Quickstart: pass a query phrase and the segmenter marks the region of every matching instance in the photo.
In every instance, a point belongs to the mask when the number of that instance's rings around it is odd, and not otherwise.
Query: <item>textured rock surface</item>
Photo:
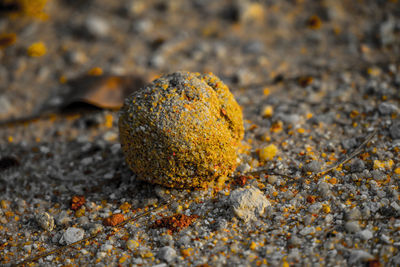
[[[262,215],[264,212],[266,207],[270,206],[270,203],[263,193],[259,189],[252,187],[247,188],[240,188],[233,191],[230,196],[229,200],[235,214],[237,216],[242,219],[246,222],[252,220],[256,220],[256,216]]]
[[[147,86],[131,95],[126,101],[121,113],[119,123],[121,145],[128,164],[140,179],[170,187],[200,187],[218,177],[230,175],[236,167],[236,150],[244,134],[241,109],[225,84],[212,74],[205,74],[182,72],[177,72],[157,79]]]
[[[84,238],[84,230],[79,228],[71,227],[70,227],[66,229],[66,230],[63,234],[59,242],[61,244],[67,244],[67,245],[78,241]]]

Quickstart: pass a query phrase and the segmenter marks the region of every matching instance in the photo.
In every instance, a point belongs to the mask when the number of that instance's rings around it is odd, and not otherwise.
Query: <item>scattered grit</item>
[[[233,1],[227,0],[177,1],[71,1],[53,0],[47,5],[48,19],[42,21],[20,20],[0,21],[1,32],[15,33],[16,43],[0,50],[0,115],[2,119],[29,113],[50,94],[66,89],[61,81],[78,76],[96,67],[115,74],[129,73],[133,70],[152,75],[182,69],[215,73],[229,86],[243,110],[245,134],[242,143],[247,149],[239,152],[239,164],[233,178],[218,188],[199,190],[185,190],[146,183],[136,177],[126,164],[118,138],[118,114],[109,111],[71,116],[56,116],[18,125],[0,126],[0,265],[9,266],[49,250],[57,249],[97,233],[96,237],[34,261],[33,266],[87,265],[106,266],[363,266],[398,266],[400,262],[400,193],[400,123],[399,6],[398,1],[353,0],[295,1]],[[376,134],[362,152],[347,163],[326,174],[314,175],[352,153],[374,129]],[[155,211],[118,228],[116,223],[162,206],[165,200],[171,203],[169,207]],[[256,198],[239,198],[257,190]],[[249,213],[240,213],[240,207],[248,207]]]
[[[205,74],[182,72],[177,72],[157,79],[147,86],[133,94],[126,100],[119,119],[119,128],[121,145],[129,167],[137,174],[139,178],[148,182],[155,183],[174,188],[189,187],[203,187],[216,178],[225,177],[233,173],[237,164],[237,150],[244,133],[241,109],[226,85],[213,74]]]

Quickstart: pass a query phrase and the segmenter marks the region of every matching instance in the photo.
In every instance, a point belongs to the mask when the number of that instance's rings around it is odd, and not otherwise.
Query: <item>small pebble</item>
[[[67,244],[67,245],[78,241],[84,238],[84,233],[85,233],[83,229],[73,227],[69,227],[63,234],[59,242],[59,243],[63,245]]]
[[[264,213],[265,208],[271,205],[265,195],[258,189],[254,187],[248,188],[239,188],[231,192],[229,199],[229,201],[233,209],[235,215],[242,219],[246,222],[250,220],[256,220],[256,216]]]
[[[37,214],[36,220],[39,225],[45,230],[47,231],[51,231],[54,229],[55,225],[53,216],[46,212],[43,212],[38,215]]]
[[[346,222],[344,228],[345,226],[346,231],[350,233],[355,233],[360,231],[360,227],[358,223],[359,222],[351,221],[350,222]]]
[[[296,247],[300,247],[303,241],[301,240],[303,239],[301,239],[295,235],[292,235],[289,240],[288,242],[289,246]]]
[[[304,227],[299,233],[303,236],[304,236],[315,233],[315,228],[312,226],[306,226],[308,227]]]
[[[71,216],[70,218],[66,211],[62,211],[57,217],[56,215],[56,221],[58,225],[64,225],[68,224],[71,220]]]
[[[394,122],[392,126],[391,125],[389,132],[390,130],[390,134],[393,139],[400,139],[400,120],[399,120],[395,122]]]
[[[165,261],[169,263],[170,262],[176,257],[176,251],[172,248],[170,246],[166,246],[161,248],[157,255],[158,258]]]
[[[92,36],[98,38],[106,37],[109,33],[110,29],[108,22],[104,19],[100,17],[96,16],[90,16],[86,18],[85,25],[84,25],[87,32]]]
[[[271,184],[275,184],[277,182],[278,178],[276,175],[269,175],[268,178],[268,182]]]
[[[322,197],[327,197],[329,196],[331,192],[330,191],[330,187],[328,183],[324,182],[320,182],[318,185],[318,191]]]
[[[382,241],[387,244],[391,244],[391,240],[389,239],[392,239],[388,236],[384,234],[381,234],[380,238],[381,240]]]
[[[362,216],[361,215],[361,211],[356,207],[352,209],[347,212],[345,217],[347,221],[353,221],[360,220]]]
[[[315,160],[310,162],[305,165],[304,164],[303,170],[306,172],[313,172],[313,173],[317,172],[321,170],[321,165],[317,160],[316,162]]]
[[[373,237],[373,233],[370,230],[366,229],[365,230],[359,231],[357,234],[361,239],[366,241],[372,238]]]
[[[350,139],[346,139],[342,141],[342,145],[344,149],[349,150],[354,148],[357,147],[358,143],[356,139],[354,138],[348,138]]]
[[[247,163],[243,163],[241,164],[237,167],[236,171],[242,174],[244,174],[251,170],[251,166]]]
[[[374,258],[371,254],[365,251],[361,250],[352,250],[349,257],[349,264],[351,265],[355,265],[356,263],[360,263],[365,262]]]
[[[354,159],[350,164],[350,169],[352,173],[358,172],[362,172],[365,168],[365,162],[360,159]]]
[[[400,205],[396,202],[392,202],[390,205],[391,207],[397,211],[400,211]]]
[[[398,109],[396,105],[390,103],[384,102],[378,106],[378,108],[379,112],[383,115],[389,115],[397,112]]]

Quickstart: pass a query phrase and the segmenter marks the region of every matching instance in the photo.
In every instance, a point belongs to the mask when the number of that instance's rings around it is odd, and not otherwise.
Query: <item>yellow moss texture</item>
[[[142,180],[174,188],[185,188],[202,187],[217,178],[232,174],[236,166],[237,148],[244,134],[242,114],[241,109],[226,85],[218,78],[212,74],[204,74],[184,72],[177,72],[157,79],[147,86],[131,95],[126,101],[120,113],[119,125],[121,146],[129,166]]]

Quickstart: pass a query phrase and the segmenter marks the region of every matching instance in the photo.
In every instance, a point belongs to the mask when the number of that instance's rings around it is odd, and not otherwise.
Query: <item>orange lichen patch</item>
[[[76,195],[72,197],[71,202],[71,209],[77,211],[81,206],[85,204],[86,201],[84,196],[78,196]]]
[[[130,203],[126,202],[125,202],[119,206],[119,209],[123,211],[125,213],[126,213],[130,210],[132,205]]]
[[[241,186],[241,187],[245,185],[246,184],[249,177],[247,176],[242,175],[235,178],[237,179],[234,180],[234,184]]]
[[[271,127],[270,126],[270,131],[276,133],[278,133],[282,131],[283,129],[283,123],[280,121],[276,121],[278,122],[273,123]]]
[[[104,124],[106,128],[112,128],[113,124],[113,116],[111,114],[107,114],[105,117],[105,121]]]
[[[331,177],[327,179],[327,183],[328,182],[334,185],[337,183],[337,179],[335,177]]]
[[[95,76],[99,76],[103,74],[103,72],[102,68],[98,67],[95,67],[93,68],[88,71],[88,75]]]
[[[187,249],[182,249],[181,252],[182,256],[185,258],[189,256],[193,253],[193,248],[185,248]]]
[[[329,205],[325,204],[323,204],[322,210],[326,213],[330,213],[331,211],[331,207]]]
[[[359,158],[360,156],[360,159],[365,160],[369,158],[370,156],[371,155],[367,152],[360,154]]]
[[[270,89],[266,87],[266,88],[263,89],[263,93],[266,97],[267,96],[270,94]]]
[[[316,196],[310,195],[308,197],[307,195],[306,201],[311,204],[315,203],[316,199]]]
[[[107,218],[103,220],[103,224],[106,226],[115,226],[123,222],[125,219],[124,215],[120,213],[116,213],[118,214],[114,214]]]
[[[46,54],[47,50],[47,49],[44,43],[42,42],[37,42],[35,43],[34,43],[30,46],[29,46],[27,50],[27,54],[32,57],[40,57]]]
[[[312,16],[307,20],[307,24],[308,28],[315,30],[319,29],[321,27],[322,23],[321,19],[318,16],[314,15]]]
[[[356,110],[352,110],[350,114],[350,118],[354,118],[358,116],[359,114],[360,113]]]
[[[378,160],[374,160],[374,163],[373,168],[376,169],[383,169],[390,170],[392,167],[394,163],[393,160],[383,161]]]
[[[192,224],[199,216],[197,215],[192,215],[188,216],[183,214],[175,214],[175,215],[168,217],[163,218],[155,221],[153,225],[150,227],[155,228],[167,228],[169,231],[174,232],[178,232]]]
[[[81,208],[77,210],[76,209],[75,216],[76,217],[78,218],[84,216],[85,214],[85,209],[83,208]]]
[[[4,215],[9,218],[9,217],[13,217],[15,215],[14,212],[10,211],[6,211],[5,213],[4,211]]]
[[[395,174],[399,174],[400,176],[400,167],[397,167],[394,171]]]
[[[0,34],[0,49],[3,49],[9,46],[14,44],[16,41],[16,34],[14,33],[2,33],[4,34]]]
[[[305,133],[305,129],[303,128],[298,128],[297,131],[298,133],[303,134]]]
[[[381,267],[382,265],[379,260],[380,259],[371,259],[373,260],[369,260],[365,263],[367,263],[366,266],[371,267]]]
[[[0,202],[0,206],[3,210],[7,210],[9,206],[10,202],[6,200],[1,200]]]
[[[271,117],[273,113],[273,107],[270,105],[268,105],[264,107],[262,114],[263,117]]]

